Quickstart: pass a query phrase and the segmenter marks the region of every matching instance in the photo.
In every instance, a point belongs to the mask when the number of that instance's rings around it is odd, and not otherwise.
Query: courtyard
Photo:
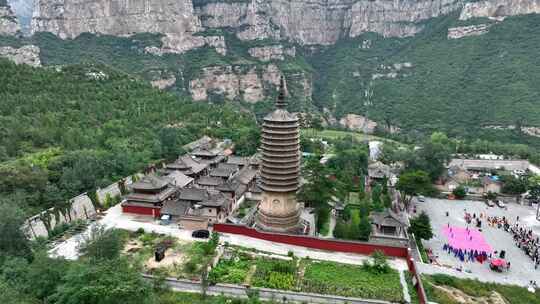
[[[506,209],[496,207],[489,207],[482,201],[449,200],[426,198],[425,202],[417,202],[417,212],[425,211],[430,216],[434,236],[430,241],[423,241],[424,247],[432,250],[436,260],[437,267],[444,273],[448,273],[448,269],[462,268],[463,273],[470,273],[473,277],[489,281],[507,284],[517,284],[526,287],[531,280],[540,282],[540,268],[535,271],[533,261],[522,250],[515,245],[512,234],[501,228],[488,226],[485,216],[482,220],[482,225],[480,233],[474,233],[479,244],[483,241],[494,251],[500,252],[502,250],[506,251],[505,259],[512,263],[509,271],[497,272],[490,270],[488,262],[481,263],[477,262],[464,262],[443,250],[444,244],[448,243],[448,226],[463,228],[469,227],[473,231],[473,224],[466,225],[465,212],[479,216],[481,212],[487,216],[506,217],[513,225],[519,216],[519,224],[533,230],[534,235],[540,236],[540,221],[536,221],[535,214],[536,210],[532,207],[513,204],[509,204]],[[463,277],[472,277],[464,274]]]

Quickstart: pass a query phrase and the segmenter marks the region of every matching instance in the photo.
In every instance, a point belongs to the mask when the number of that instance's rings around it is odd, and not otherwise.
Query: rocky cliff
[[[41,66],[40,55],[40,50],[37,46],[31,45],[25,45],[20,47],[0,46],[0,57],[6,58],[18,64],[27,64],[33,66]],[[0,36],[20,36],[22,33],[20,23],[12,10],[6,1],[0,0]]]
[[[36,0],[32,24],[32,32],[48,31],[62,38],[73,38],[84,32],[98,33],[124,36],[142,32],[161,33],[167,35],[166,48],[180,52],[208,44],[207,37],[193,34],[212,28],[225,28],[234,29],[238,38],[245,40],[250,40],[270,38],[275,40],[284,39],[304,45],[329,45],[344,37],[355,37],[366,32],[375,32],[387,36],[409,36],[419,31],[422,27],[418,22],[445,14],[460,8],[463,0],[398,0],[394,1],[382,0],[369,1],[365,0],[333,0],[323,1],[301,0],[232,0],[224,1],[208,0],[128,0],[124,1],[112,0]]]
[[[465,20],[477,17],[482,17],[495,18],[499,19],[507,16],[522,15],[536,13],[540,13],[540,0],[491,0],[487,1],[482,1],[466,3],[461,12],[460,17],[461,20]]]
[[[40,50],[37,46],[31,45],[26,45],[19,48],[9,47],[11,46],[0,47],[0,56],[8,59],[18,64],[27,64],[36,67],[41,65],[40,56]]]
[[[16,16],[9,6],[7,4],[0,1],[0,35],[7,35],[11,36],[13,35],[17,35],[21,32],[21,28]]]

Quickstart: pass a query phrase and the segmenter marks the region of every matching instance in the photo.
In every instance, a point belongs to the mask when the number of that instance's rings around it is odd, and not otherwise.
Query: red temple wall
[[[388,256],[403,258],[407,258],[408,253],[407,248],[372,244],[366,243],[337,240],[322,239],[314,237],[292,235],[268,233],[259,231],[248,227],[229,224],[214,224],[214,231],[225,233],[237,234],[269,241],[323,250],[363,254],[368,255],[377,250],[384,252]]]
[[[156,217],[160,217],[160,209],[155,207],[151,207],[133,206],[122,206],[122,212],[126,213],[130,213],[144,215],[148,215]]]

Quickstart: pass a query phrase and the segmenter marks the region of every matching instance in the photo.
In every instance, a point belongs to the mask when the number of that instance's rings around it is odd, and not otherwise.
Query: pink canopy
[[[473,228],[468,229],[460,227],[453,226],[447,227],[446,225],[443,229],[443,233],[448,240],[448,244],[455,248],[465,250],[476,250],[479,252],[485,251],[484,252],[488,253],[492,252],[492,248],[485,240],[482,233],[477,230]]]
[[[499,267],[505,265],[506,265],[506,261],[503,259],[492,259],[491,262],[492,265]]]

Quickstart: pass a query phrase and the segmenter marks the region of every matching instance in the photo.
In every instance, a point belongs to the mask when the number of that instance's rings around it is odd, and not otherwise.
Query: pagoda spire
[[[279,94],[276,101],[275,105],[277,109],[285,109],[287,105],[287,103],[285,100],[285,89],[284,78],[282,75],[280,78]]]

